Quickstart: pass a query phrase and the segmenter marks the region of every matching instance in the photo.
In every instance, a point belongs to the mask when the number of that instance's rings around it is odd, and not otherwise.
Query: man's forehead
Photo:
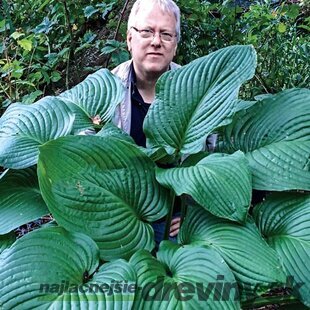
[[[158,23],[162,23],[167,24],[167,26],[174,25],[175,27],[176,21],[174,14],[170,12],[164,11],[158,4],[148,5],[144,4],[146,5],[141,5],[135,17],[135,20],[140,23],[146,22],[151,23],[157,24]],[[151,16],[155,13],[160,13],[161,17],[159,20],[153,20],[155,19]]]

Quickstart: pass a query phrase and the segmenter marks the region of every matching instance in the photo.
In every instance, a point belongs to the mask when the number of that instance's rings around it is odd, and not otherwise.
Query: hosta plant
[[[232,46],[198,59],[177,70],[165,73],[157,82],[155,99],[145,119],[143,128],[147,138],[147,148],[138,147],[128,135],[113,125],[113,112],[123,98],[124,89],[120,81],[107,70],[100,70],[73,88],[55,97],[45,97],[32,105],[12,104],[0,120],[0,165],[8,169],[0,176],[0,307],[7,309],[63,309],[67,308],[86,309],[240,309],[272,301],[260,296],[274,288],[283,288],[291,294],[277,298],[277,303],[300,302],[309,307],[310,270],[307,262],[310,254],[310,163],[310,91],[306,89],[291,89],[272,96],[263,96],[254,101],[246,102],[238,99],[238,91],[242,84],[253,77],[256,64],[256,54],[252,46]],[[165,239],[156,250],[152,223],[166,216],[167,228],[170,223],[176,196],[181,196],[182,224],[177,244]],[[53,215],[56,222],[25,235],[13,243],[12,232],[19,226],[49,213]],[[252,189],[268,191],[267,198],[258,205],[251,205]],[[214,141],[217,134],[217,144],[206,148],[206,140]]]

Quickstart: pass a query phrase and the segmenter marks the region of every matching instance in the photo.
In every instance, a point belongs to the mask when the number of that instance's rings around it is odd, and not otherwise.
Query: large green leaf
[[[101,69],[90,75],[83,81],[71,89],[64,92],[58,97],[66,102],[67,102],[74,111],[78,120],[74,126],[80,129],[89,127],[87,126],[87,118],[90,123],[100,125],[104,124],[112,118],[116,106],[123,100],[124,92],[124,88],[120,79],[112,74],[108,69]],[[79,106],[79,109],[75,106]]]
[[[135,143],[134,139],[121,129],[112,123],[108,123],[95,135],[108,138],[109,137],[117,138],[121,140],[126,141],[129,143],[135,144]]]
[[[255,208],[255,218],[259,228],[269,244],[273,247],[282,258],[285,270],[287,274],[291,279],[293,286],[293,292],[306,305],[310,308],[310,267],[309,263],[310,251],[310,194],[284,193],[274,193],[268,197],[261,205]]]
[[[309,107],[310,101],[310,90],[306,89],[293,89],[284,91],[274,96],[270,96],[246,110],[237,113],[232,124],[225,129],[224,136],[224,146],[228,151],[233,152],[237,150],[241,150],[246,153],[253,175],[253,188],[261,190],[282,190],[299,189],[310,190],[310,111]]]
[[[8,168],[19,169],[26,168],[37,163],[38,150],[38,146],[50,140],[70,134],[80,134],[103,124],[111,119],[116,106],[120,103],[123,98],[124,92],[123,86],[120,80],[109,72],[107,69],[97,71],[97,72],[91,75],[78,85],[56,97],[45,97],[32,105],[14,104],[6,111],[0,120],[0,165]]]
[[[2,253],[0,257],[0,306],[4,309],[98,309],[130,309],[135,295],[131,293],[112,291],[108,294],[107,285],[111,287],[117,280],[122,286],[126,282],[130,285],[134,285],[136,280],[135,272],[127,262],[119,260],[99,266],[99,249],[93,240],[87,236],[79,233],[70,233],[59,227],[40,229],[30,233],[15,242],[11,248]]]
[[[0,235],[0,256],[1,254],[1,253],[12,245],[16,239],[15,235],[12,231],[11,233],[3,235]]]
[[[220,50],[198,59],[179,69],[170,71],[163,75],[156,84],[156,96],[144,121],[144,131],[147,137],[147,146],[152,147],[164,146],[168,154],[179,153],[184,154],[200,152],[204,148],[206,137],[215,129],[229,123],[234,112],[237,94],[242,83],[251,78],[254,74],[256,63],[256,55],[253,46],[232,46]]]
[[[238,294],[238,289],[235,278],[221,257],[214,250],[201,247],[180,247],[168,241],[163,241],[160,246],[158,254],[158,260],[145,250],[142,250],[136,253],[131,257],[130,262],[137,274],[137,285],[139,289],[136,293],[134,305],[134,309],[223,309],[227,310],[232,309],[240,309]]]
[[[71,134],[75,135],[79,135],[96,134],[95,128],[94,130],[95,125],[92,120],[88,115],[82,108],[63,98],[62,97],[62,101],[74,115],[74,120],[72,128]]]
[[[145,248],[150,250],[154,247],[153,232],[150,222],[157,220],[166,214],[171,203],[171,199],[169,191],[159,185],[155,178],[155,164],[135,146],[117,138],[93,136],[69,136],[50,142],[41,147],[38,166],[38,173],[40,186],[44,199],[57,222],[68,230],[84,232],[92,237],[98,244],[101,252],[101,258],[108,260],[121,257],[128,257],[139,248]]]
[[[112,123],[108,123],[95,135],[103,137],[112,137],[117,138],[132,144],[136,145],[134,139],[121,129]],[[161,148],[155,150],[142,147],[139,147],[139,149],[154,161],[163,160],[164,158],[164,163],[168,163],[172,156],[167,156],[165,149]]]
[[[242,225],[218,218],[198,206],[190,206],[185,220],[181,228],[178,238],[182,244],[202,245],[206,245],[212,248],[220,254],[233,272],[239,284],[244,298],[250,299],[265,291],[269,288],[285,282],[285,275],[281,267],[281,264],[276,253],[263,239],[253,221],[249,218],[246,223]]]
[[[213,154],[206,157],[199,161],[195,166],[189,167],[184,167],[168,169],[157,169],[156,173],[156,177],[159,182],[164,185],[173,188],[177,195],[187,194],[192,196],[193,199],[206,209],[215,215],[235,221],[243,222],[246,220],[248,209],[250,205],[252,188],[251,185],[251,175],[244,154],[239,151],[232,155],[218,154]]]
[[[74,115],[62,101],[54,97],[46,97],[31,105],[16,104],[12,105],[3,115],[0,120],[0,166],[16,169],[20,169],[29,167],[37,163],[38,151],[39,146],[48,141],[69,134],[71,131],[74,119]]]
[[[31,167],[23,170],[8,170],[0,180],[0,234],[5,234],[22,225],[49,213],[45,203],[43,200],[40,192],[35,168]]]
[[[310,190],[310,141],[283,141],[267,146],[246,154],[253,176],[253,188],[260,190],[270,190],[277,191],[297,189]]]

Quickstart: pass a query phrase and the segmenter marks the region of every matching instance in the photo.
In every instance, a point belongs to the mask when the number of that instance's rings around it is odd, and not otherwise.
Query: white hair
[[[180,10],[179,8],[173,0],[137,0],[134,4],[131,10],[128,20],[128,32],[132,26],[133,28],[136,18],[136,17],[140,9],[141,5],[147,5],[145,4],[153,5],[157,4],[161,8],[163,12],[167,12],[168,13],[173,14],[176,20],[176,34],[178,42],[180,39]]]

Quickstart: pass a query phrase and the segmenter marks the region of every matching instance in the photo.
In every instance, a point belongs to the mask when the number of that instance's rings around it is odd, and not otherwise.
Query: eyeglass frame
[[[156,33],[156,32],[151,29],[139,29],[133,26],[130,27],[134,29],[134,30],[140,34],[141,38],[146,39],[150,39],[154,40]],[[166,31],[162,32],[159,32],[159,36],[162,41],[165,42],[173,42],[173,38],[177,37],[177,35],[175,33],[174,35],[168,32],[164,32]],[[149,33],[153,35],[148,37],[143,37],[140,33],[144,31],[147,33]],[[165,34],[171,36],[171,40],[167,40],[163,39],[162,35]]]

